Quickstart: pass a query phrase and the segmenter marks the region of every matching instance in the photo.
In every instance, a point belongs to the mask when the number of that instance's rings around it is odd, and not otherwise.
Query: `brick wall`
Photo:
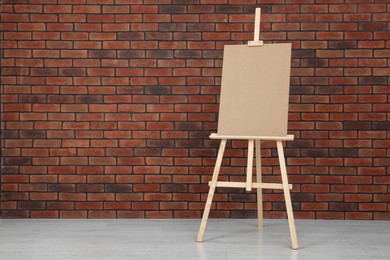
[[[293,43],[289,132],[296,136],[296,141],[287,143],[286,152],[290,182],[294,184],[292,196],[296,218],[373,219],[389,219],[390,147],[389,63],[390,53],[390,4],[386,1],[323,0],[204,0],[2,0],[2,58],[3,146],[2,205],[4,217],[119,218],[167,218],[200,217],[215,160],[218,142],[207,139],[209,134],[216,131],[223,44],[240,44],[252,39],[254,7],[262,7],[262,38],[267,42],[280,41]],[[255,217],[255,194],[240,190],[218,189],[212,217]],[[229,142],[221,178],[227,180],[244,180],[246,141]],[[264,141],[262,149],[264,181],[280,181],[275,145]],[[265,191],[265,217],[285,218],[283,195],[279,192]]]

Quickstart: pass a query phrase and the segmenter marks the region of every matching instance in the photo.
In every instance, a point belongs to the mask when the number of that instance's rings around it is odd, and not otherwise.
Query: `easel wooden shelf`
[[[209,183],[210,187],[197,239],[198,242],[202,242],[216,187],[245,188],[247,192],[257,188],[258,222],[260,229],[263,225],[262,191],[262,189],[282,189],[284,193],[289,226],[290,231],[291,243],[293,249],[298,249],[298,245],[291,200],[290,191],[293,187],[288,182],[285,160],[282,141],[290,141],[294,140],[294,135],[279,136],[275,136],[219,135],[215,133],[210,135],[210,139],[220,139],[221,141],[214,170],[212,179]],[[246,173],[246,182],[230,182],[218,181],[218,178],[227,141],[228,140],[248,140],[247,166]],[[265,141],[266,140],[276,141],[282,180],[282,184],[276,183],[263,183],[261,176],[261,140]],[[247,43],[249,47],[262,47],[264,42],[259,40],[260,32],[260,8],[256,8],[254,40]],[[252,182],[252,176],[254,152],[255,147],[256,177],[256,182]]]

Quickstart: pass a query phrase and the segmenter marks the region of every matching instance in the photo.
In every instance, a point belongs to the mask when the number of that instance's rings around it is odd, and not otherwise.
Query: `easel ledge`
[[[284,141],[289,141],[294,140],[294,135],[280,136],[240,136],[222,135],[218,135],[217,133],[213,133],[208,137],[211,139],[227,139],[246,140],[265,140]]]

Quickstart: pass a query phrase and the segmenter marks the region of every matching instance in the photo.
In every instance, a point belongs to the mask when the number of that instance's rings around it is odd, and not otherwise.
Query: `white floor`
[[[296,220],[300,250],[291,250],[288,229],[287,220],[265,220],[265,225],[262,231],[257,230],[255,219],[210,219],[205,235],[205,240],[202,244],[195,242],[200,220],[177,219],[173,220],[123,219],[98,220],[94,219],[78,220],[53,219],[49,220],[37,219],[1,219],[0,224],[0,259],[79,260],[153,259],[164,260],[211,259],[215,260],[224,259],[241,260],[262,259],[295,260],[299,259],[318,260],[355,259],[353,260],[390,259],[390,222],[382,221],[336,221],[314,220]]]

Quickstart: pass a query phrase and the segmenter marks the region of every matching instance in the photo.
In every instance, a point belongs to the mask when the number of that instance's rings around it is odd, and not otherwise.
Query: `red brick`
[[[135,210],[158,210],[159,206],[159,203],[157,202],[133,202],[132,205],[132,209]]]
[[[72,7],[71,5],[44,5],[44,13],[71,13]]]

